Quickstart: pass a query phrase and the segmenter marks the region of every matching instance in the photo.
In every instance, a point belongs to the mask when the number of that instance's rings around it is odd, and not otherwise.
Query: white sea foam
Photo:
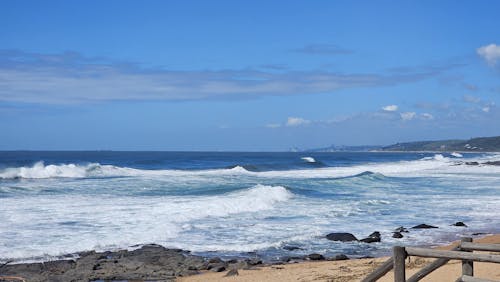
[[[314,163],[317,161],[312,157],[302,157],[301,159],[305,161],[306,162],[310,163]]]
[[[196,223],[212,222],[218,218],[232,216],[238,214],[253,213],[273,210],[280,202],[285,202],[293,198],[293,193],[280,186],[257,185],[249,188],[215,196],[177,196],[144,198],[140,197],[106,196],[101,197],[57,195],[49,197],[26,197],[20,203],[18,198],[4,198],[0,207],[0,221],[9,229],[0,229],[0,258],[21,258],[52,255],[53,256],[85,250],[98,249],[126,248],[136,244],[156,242],[172,246],[185,246],[172,239],[179,238],[180,233],[190,229]],[[47,238],[58,238],[53,240]]]
[[[452,151],[451,156],[458,158],[462,158],[463,156],[463,155],[457,152],[453,152]]]

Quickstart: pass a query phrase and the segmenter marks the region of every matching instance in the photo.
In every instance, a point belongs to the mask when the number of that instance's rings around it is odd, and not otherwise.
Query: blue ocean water
[[[489,165],[468,165],[464,163],[500,160],[500,154],[459,154],[358,152],[311,153],[163,152],[43,152],[0,152],[0,260],[42,260],[86,250],[111,250],[152,243],[189,250],[196,254],[241,257],[258,255],[268,260],[312,253],[331,255],[344,253],[354,257],[384,254],[395,244],[416,245],[429,245],[448,242],[463,234],[500,231],[500,167]],[[324,238],[329,232],[349,232],[361,239],[374,231],[382,232],[382,242],[373,244],[332,242]],[[441,228],[430,230],[413,230],[402,239],[394,239],[391,232],[398,226],[410,227],[421,223],[433,224]],[[469,228],[449,226],[456,221],[464,221]],[[290,252],[284,246],[295,246],[301,248]]]

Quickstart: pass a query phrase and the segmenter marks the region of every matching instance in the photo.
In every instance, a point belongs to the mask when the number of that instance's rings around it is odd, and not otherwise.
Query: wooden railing
[[[361,282],[372,282],[376,281],[382,277],[388,272],[394,269],[394,282],[415,282],[420,280],[452,259],[462,261],[462,276],[457,279],[457,281],[470,282],[490,282],[492,281],[473,277],[474,273],[473,261],[484,262],[500,263],[500,255],[484,254],[473,253],[473,251],[479,251],[500,252],[500,244],[484,244],[472,243],[472,238],[463,238],[458,246],[449,251],[421,248],[397,246],[393,247],[393,256],[385,262],[378,268],[364,279]],[[405,260],[409,256],[439,258],[423,268],[412,276],[406,279]]]

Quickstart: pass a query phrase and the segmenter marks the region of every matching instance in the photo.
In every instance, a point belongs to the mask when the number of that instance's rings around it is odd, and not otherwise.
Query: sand
[[[206,281],[219,281],[226,282],[236,281],[240,282],[251,281],[327,281],[331,282],[350,281],[359,281],[388,259],[388,257],[369,259],[358,259],[343,261],[335,261],[305,262],[301,263],[260,267],[254,270],[238,270],[239,276],[224,277],[227,272],[216,273],[208,272],[201,274],[177,279],[177,281],[183,282]],[[436,270],[421,281],[440,281],[438,282],[455,281],[461,274],[461,261],[450,261],[444,266]],[[500,264],[488,263],[480,263],[474,262],[474,277],[486,278],[500,281]],[[430,259],[411,257],[407,262],[407,277],[409,277],[434,259]],[[492,243],[500,243],[500,234],[484,237],[473,242]],[[393,281],[393,273],[392,270],[378,281]],[[448,246],[440,247],[438,249],[450,249],[459,242],[456,242]]]

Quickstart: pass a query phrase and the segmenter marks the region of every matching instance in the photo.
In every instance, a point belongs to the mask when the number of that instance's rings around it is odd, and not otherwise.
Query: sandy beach
[[[388,259],[388,257],[380,257],[382,258],[364,259],[357,259],[342,261],[333,261],[307,262],[291,264],[266,266],[257,268],[252,270],[238,270],[239,275],[235,276],[225,277],[227,272],[216,273],[208,272],[202,274],[176,279],[180,282],[225,281],[229,282],[234,281],[240,282],[259,281],[315,281],[336,282],[359,281]],[[461,261],[450,261],[444,266],[435,271],[420,281],[455,281],[461,274]],[[486,263],[474,263],[474,272],[476,277],[491,279],[496,280],[500,280],[500,264]],[[415,273],[434,259],[411,257],[407,262],[407,278]],[[474,240],[474,242],[487,243],[500,243],[500,234],[497,234]],[[393,273],[392,270],[378,281],[393,281]],[[437,249],[451,249],[457,242],[447,246],[439,247]]]

